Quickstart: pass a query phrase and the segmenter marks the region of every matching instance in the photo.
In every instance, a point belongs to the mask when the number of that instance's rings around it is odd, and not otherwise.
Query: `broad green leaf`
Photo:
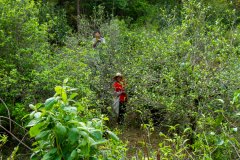
[[[83,103],[78,102],[77,101],[74,105],[81,108],[84,108],[82,104]]]
[[[39,103],[35,105],[37,109],[38,109],[44,106],[43,103]]]
[[[41,126],[42,128],[45,124],[42,122],[43,123],[39,123],[30,128],[29,132],[30,136],[30,137],[34,137],[38,135],[41,131]]]
[[[55,88],[55,92],[59,95],[63,94],[62,93],[63,88],[60,86],[56,86]]]
[[[116,141],[119,141],[119,138],[112,132],[108,130],[106,131],[111,138]]]
[[[79,121],[75,120],[71,120],[69,121],[68,122],[68,123],[73,124],[79,124]]]
[[[86,127],[86,124],[83,122],[79,122],[79,125],[83,127]]]
[[[86,126],[88,127],[92,127],[93,122],[91,121],[87,121]]]
[[[224,100],[220,99],[215,99],[218,101],[222,103],[223,104],[224,104]]]
[[[35,106],[32,104],[29,105],[29,106],[32,110],[36,110],[36,106]]]
[[[30,119],[33,119],[34,118],[34,114],[37,112],[35,110],[33,111],[29,114]]]
[[[71,153],[69,158],[66,160],[75,160],[78,154],[75,148]]]
[[[68,132],[68,138],[71,144],[73,144],[73,143],[78,141],[79,137],[79,130],[76,128],[70,128]]]
[[[89,137],[88,136],[88,141],[90,145],[94,144],[95,142],[95,140],[93,138]]]
[[[98,140],[102,139],[102,132],[99,130],[92,130],[89,132],[92,137],[96,140]]]
[[[64,136],[67,132],[67,131],[66,127],[61,124],[62,123],[57,123],[57,124],[54,129],[57,135],[62,136]]]
[[[107,140],[100,140],[102,141],[98,141],[94,143],[92,143],[92,146],[97,145],[103,144],[107,142]]]
[[[84,106],[80,104],[76,106],[79,106],[77,107],[78,111],[84,111]]]
[[[62,156],[61,155],[57,155],[57,157],[54,157],[54,160],[62,160]]]
[[[218,144],[219,146],[224,144],[224,141],[221,139],[220,138],[217,142],[217,146]]]
[[[95,125],[96,128],[101,128],[102,126],[102,121],[100,119]]]
[[[35,125],[39,123],[41,120],[42,119],[34,119],[30,121],[26,127],[30,127]]]
[[[238,130],[238,128],[236,127],[231,129],[233,130],[231,131],[237,132]]]
[[[65,104],[67,101],[67,95],[65,90],[63,90],[62,93],[62,99]]]
[[[63,83],[66,84],[68,82],[68,78],[64,79]]]
[[[54,158],[56,156],[53,154],[57,153],[57,148],[54,148],[52,149],[44,155],[42,159],[40,160],[50,160]]]
[[[189,132],[187,131],[191,132],[192,131],[191,128],[187,127],[189,128],[184,129],[184,133]]]
[[[134,110],[137,112],[141,114],[142,114],[142,111],[138,110]]]
[[[79,89],[77,88],[71,88],[66,91],[75,91]]]
[[[39,118],[41,117],[41,112],[36,112],[34,115],[34,117],[38,119]]]
[[[79,133],[82,137],[87,138],[89,137],[88,133],[87,133],[84,131],[80,131]]]
[[[109,121],[109,118],[107,117],[103,117],[104,122],[105,121]]]
[[[69,99],[73,99],[79,94],[77,93],[72,93],[69,98]]]
[[[52,97],[48,99],[45,101],[45,108],[46,110],[50,110],[53,106],[53,105],[57,103],[57,101],[55,97]]]
[[[90,157],[90,159],[88,160],[98,160],[98,158],[94,157]]]
[[[75,107],[64,107],[63,111],[64,109],[64,111],[73,113],[77,113],[77,108]]]
[[[212,132],[211,130],[210,135],[215,135],[215,132]]]
[[[88,142],[87,143],[87,138],[83,139],[81,139],[79,146],[86,146]]]
[[[39,140],[43,138],[49,134],[50,132],[50,130],[46,130],[48,131],[43,131],[38,134],[35,138],[37,140]]]

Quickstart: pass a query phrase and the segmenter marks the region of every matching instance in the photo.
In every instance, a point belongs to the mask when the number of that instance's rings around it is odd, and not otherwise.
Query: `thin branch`
[[[229,141],[231,145],[232,145],[236,152],[236,153],[240,159],[240,156],[238,152],[238,150],[234,144],[230,141]]]
[[[9,117],[1,116],[0,117],[0,118],[4,118],[9,120],[16,124],[21,128],[28,132],[29,131],[22,126],[13,120],[8,118]]]
[[[5,128],[4,127],[0,125],[1,128],[3,129],[12,136],[19,142],[23,145],[30,150],[32,150],[29,146],[24,143],[13,134]]]
[[[27,132],[23,137],[21,141],[23,142],[23,141],[27,134],[28,136],[28,134]],[[19,141],[19,143],[18,146],[20,143]]]
[[[7,110],[9,119],[9,125],[10,129],[9,129],[11,133],[11,127],[12,129],[11,125],[11,121],[10,112],[7,106],[3,100],[2,99],[1,97],[0,100],[3,104]]]

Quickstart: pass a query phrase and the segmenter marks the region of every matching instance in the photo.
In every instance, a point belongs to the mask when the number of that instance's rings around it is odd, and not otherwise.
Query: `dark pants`
[[[121,124],[124,122],[124,116],[126,112],[126,102],[120,102],[119,105],[119,110],[118,123]]]

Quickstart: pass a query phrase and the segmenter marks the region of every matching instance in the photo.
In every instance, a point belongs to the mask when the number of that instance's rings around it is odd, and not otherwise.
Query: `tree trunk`
[[[80,17],[80,0],[77,0],[77,32],[81,31],[80,30],[80,26],[78,25],[80,25],[79,21]]]
[[[59,3],[58,4],[63,7],[64,5],[64,0],[59,0]]]

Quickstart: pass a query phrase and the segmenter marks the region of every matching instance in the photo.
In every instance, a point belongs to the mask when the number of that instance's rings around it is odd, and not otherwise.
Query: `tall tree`
[[[79,24],[80,16],[80,0],[77,0],[77,30],[79,33],[80,27],[79,28],[80,22]]]

